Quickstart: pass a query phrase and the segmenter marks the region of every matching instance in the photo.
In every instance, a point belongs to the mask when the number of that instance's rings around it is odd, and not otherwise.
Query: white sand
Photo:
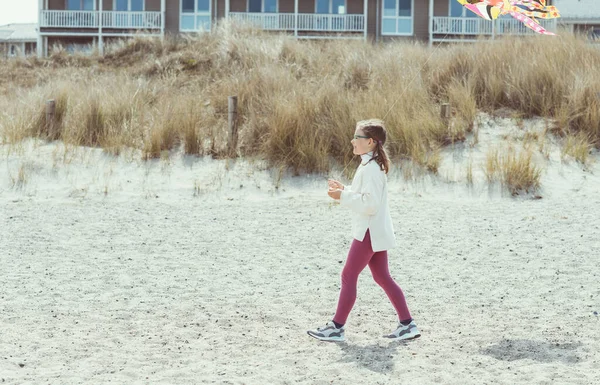
[[[467,146],[446,151],[441,177],[425,177],[409,183],[390,176],[390,202],[400,247],[390,253],[390,270],[405,292],[410,308],[424,335],[420,339],[403,345],[380,337],[394,328],[396,321],[392,306],[366,270],[360,277],[358,299],[347,323],[347,344],[323,343],[306,336],[306,330],[331,319],[338,299],[340,273],[350,243],[348,213],[327,198],[325,176],[285,177],[277,190],[273,186],[273,171],[261,170],[242,161],[228,162],[172,156],[170,160],[145,163],[123,157],[112,159],[95,150],[66,151],[77,156],[64,163],[62,145],[25,143],[15,154],[15,147],[0,146],[0,384],[139,383],[184,384],[197,383],[262,384],[278,383],[344,384],[595,384],[600,376],[600,271],[598,267],[600,244],[600,177],[576,164],[557,161],[556,148],[544,166],[542,199],[510,198],[480,182],[468,190],[460,180]],[[483,130],[471,156],[480,156],[504,123],[497,122],[493,129]],[[18,171],[23,166],[25,182],[19,182]]]

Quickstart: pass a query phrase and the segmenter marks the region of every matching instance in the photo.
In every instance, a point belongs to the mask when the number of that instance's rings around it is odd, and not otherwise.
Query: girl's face
[[[356,155],[362,155],[374,150],[375,144],[373,138],[367,138],[364,132],[360,128],[356,128],[355,132],[354,137],[351,142],[353,146],[353,153]]]

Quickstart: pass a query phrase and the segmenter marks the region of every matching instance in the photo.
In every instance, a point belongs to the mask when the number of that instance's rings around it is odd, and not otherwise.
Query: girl
[[[409,312],[403,292],[389,274],[387,250],[396,245],[394,231],[387,200],[387,175],[390,163],[384,147],[386,139],[386,131],[381,120],[373,119],[358,122],[352,142],[353,153],[361,156],[361,163],[358,167],[351,186],[345,186],[335,180],[329,180],[328,196],[340,201],[341,205],[350,208],[353,213],[352,230],[353,239],[341,277],[341,289],[336,313],[332,320],[322,327],[307,331],[309,335],[323,341],[345,341],[345,324],[356,298],[358,275],[368,265],[377,284],[381,286],[394,306],[399,318],[399,324],[396,330],[383,337],[405,340],[420,337],[420,333]]]

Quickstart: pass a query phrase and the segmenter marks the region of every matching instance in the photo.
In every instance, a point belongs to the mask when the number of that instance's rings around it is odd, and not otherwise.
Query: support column
[[[43,55],[43,38],[40,31],[38,29],[37,35],[36,50],[37,56],[41,58]]]
[[[225,19],[227,20],[229,19],[230,7],[230,0],[225,0]]]
[[[429,0],[429,10],[428,8],[429,14],[429,40],[428,44],[431,49],[433,42],[433,28],[434,8],[434,0]]]
[[[38,0],[38,18],[37,39],[37,44],[36,49],[38,58],[43,56],[43,41],[41,33],[41,26],[43,25],[42,12],[44,8],[44,0]]]
[[[161,0],[161,38],[164,38],[165,34],[165,22],[166,24],[165,16],[166,12],[165,11],[165,0]]]
[[[367,40],[368,28],[368,0],[364,0],[363,10],[364,24],[364,40]]]
[[[375,32],[375,42],[379,43],[379,39],[381,31],[381,25],[380,6],[380,1],[378,0],[376,2],[376,13]]]
[[[98,43],[99,55],[103,56],[104,54],[104,45],[102,32],[103,22],[103,0],[98,0],[99,4],[99,10],[98,15],[99,19],[98,22],[99,30]]]
[[[295,11],[294,18],[295,22],[294,23],[294,35],[297,39],[298,35],[298,14],[299,6],[298,4],[299,0],[294,0],[294,13]]]

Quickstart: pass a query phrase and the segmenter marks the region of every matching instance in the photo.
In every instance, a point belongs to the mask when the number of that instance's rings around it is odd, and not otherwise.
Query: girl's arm
[[[362,193],[354,192],[349,189],[345,189],[341,191],[340,202],[343,206],[346,206],[358,213],[366,215],[375,215],[380,207],[384,184],[384,180],[383,179],[376,170],[371,168],[372,169],[365,169],[363,176],[363,186]]]

